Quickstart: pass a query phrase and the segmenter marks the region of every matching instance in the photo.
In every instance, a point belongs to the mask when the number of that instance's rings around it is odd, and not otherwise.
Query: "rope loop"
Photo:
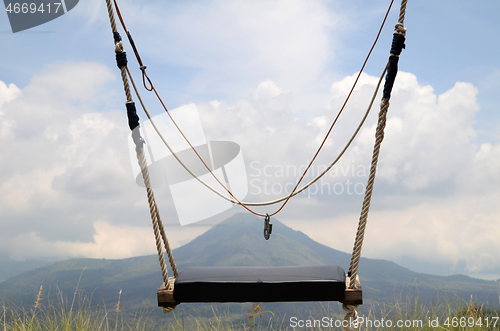
[[[143,84],[144,88],[148,91],[153,91],[154,89],[153,85],[145,70],[146,68],[146,66],[141,66],[140,68],[142,72]],[[149,87],[147,86],[146,85],[146,78],[149,84]]]

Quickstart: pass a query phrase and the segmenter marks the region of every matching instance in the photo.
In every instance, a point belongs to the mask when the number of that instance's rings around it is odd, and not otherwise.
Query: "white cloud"
[[[87,187],[95,185],[110,185],[106,189],[120,190],[119,181],[125,176],[128,163],[121,163],[119,157],[115,153],[126,131],[120,128],[118,119],[122,116],[119,112],[96,112],[96,105],[104,102],[104,96],[111,94],[101,90],[109,80],[114,78],[109,69],[99,64],[87,63],[52,66],[45,72],[34,77],[30,84],[24,88],[22,92],[16,92],[17,97],[1,106],[2,122],[12,123],[8,136],[3,134],[0,143],[0,149],[6,157],[0,164],[0,198],[3,202],[0,223],[8,229],[1,234],[5,236],[15,235],[26,229],[37,230],[45,236],[64,236],[62,228],[74,229],[76,223],[80,223],[76,228],[89,228],[80,235],[92,230],[90,225],[81,225],[83,218],[91,222],[94,216],[83,201],[76,199],[71,195],[82,191],[65,190],[60,180],[76,173],[87,164],[93,164],[94,168],[84,168],[71,182],[74,186],[85,177]],[[108,169],[107,173],[100,170],[101,176],[91,175],[99,168]],[[94,195],[93,200],[103,199],[103,195]],[[11,90],[20,90],[11,86]],[[111,186],[110,180],[114,180]]]
[[[2,232],[2,248],[21,258],[29,253],[20,246],[29,239],[40,255],[107,257],[121,257],[155,253],[144,190],[131,180],[126,143],[127,126],[123,111],[103,111],[106,95],[116,93],[105,84],[114,77],[108,68],[90,63],[61,65],[39,75],[22,91],[13,86],[0,85],[9,97],[5,98],[0,109],[3,120],[11,122],[10,131],[0,139],[0,148],[11,160],[0,163],[0,197],[3,202],[0,223],[6,230]],[[474,115],[480,110],[476,100],[477,89],[469,83],[459,83],[441,95],[435,95],[432,87],[420,85],[414,75],[400,71],[395,86],[379,166],[379,172],[366,237],[365,256],[396,259],[402,256],[439,263],[456,263],[464,259],[471,273],[500,265],[500,261],[495,254],[500,248],[498,243],[500,210],[497,206],[499,185],[500,145],[491,141],[475,147]],[[197,105],[208,140],[230,140],[238,143],[242,148],[250,180],[257,178],[271,189],[294,183],[317,148],[353,80],[351,76],[332,84],[329,106],[321,116],[298,115],[291,110],[296,99],[295,94],[271,79],[255,85],[254,92],[232,104],[222,99]],[[278,218],[325,244],[349,252],[352,248],[362,196],[358,194],[318,194],[318,187],[290,201]],[[325,184],[365,183],[373,145],[377,110],[375,110],[351,148],[331,175],[325,179]],[[352,100],[337,124],[313,171],[329,163],[344,144],[364,112],[378,79],[364,74]],[[168,227],[174,246],[184,243],[207,229]],[[159,190],[156,194],[163,214],[171,215],[175,210],[168,192]],[[271,194],[252,194],[246,200],[267,200],[284,194],[271,190]],[[85,79],[73,80],[74,75],[88,75]],[[169,216],[164,220],[170,224],[176,221]]]
[[[482,195],[493,194],[499,191],[500,183],[500,173],[498,169],[500,169],[500,144],[484,143],[479,146],[472,160],[465,167],[459,178],[459,188],[464,194],[477,195]]]
[[[473,143],[476,134],[473,128],[475,114],[479,109],[476,100],[477,89],[469,83],[458,83],[451,89],[436,97],[431,86],[420,86],[414,74],[399,72],[392,95],[378,173],[379,177],[392,183],[401,183],[410,190],[420,190],[438,185],[448,180],[453,181],[473,158],[475,147]],[[370,156],[373,148],[376,123],[362,130],[354,148],[356,157]],[[352,76],[332,85],[332,103],[338,104],[352,82]],[[369,91],[361,91],[366,85],[372,90],[377,80],[373,77],[361,81],[360,91],[356,98],[361,94],[361,101],[354,101],[357,107],[363,107],[361,102],[367,100]],[[378,103],[374,106],[378,108]]]
[[[265,79],[272,79],[288,90],[300,89],[324,74],[326,68],[332,59],[336,43],[335,39],[331,32],[333,27],[342,25],[345,19],[329,10],[327,2],[298,0],[288,1],[239,1],[231,2],[216,0],[200,3],[173,4],[169,2],[155,1],[146,3],[126,2],[120,4],[122,13],[126,20],[127,28],[131,30],[140,48],[142,59],[147,63],[152,61],[179,68],[186,69],[190,77],[186,93],[189,97],[192,93],[223,93],[229,95],[240,95]]]
[[[128,127],[125,111],[105,109],[116,92],[105,84],[115,78],[110,69],[100,64],[83,62],[48,66],[42,73],[35,75],[31,82],[21,90],[12,84],[8,87],[0,81],[0,115],[3,124],[0,139],[0,151],[5,157],[0,164],[0,228],[0,251],[5,251],[17,259],[48,256],[66,257],[77,256],[118,258],[154,253],[154,242],[149,217],[149,208],[144,189],[136,185],[132,177],[127,144]],[[167,224],[176,223],[169,214],[175,213],[168,192],[156,191],[160,209],[165,213],[164,220]],[[172,247],[177,247],[207,228],[191,228],[177,234],[171,241]],[[169,231],[175,233],[180,231],[174,227]]]
[[[0,139],[7,139],[12,138],[13,134],[13,130],[16,124],[14,120],[5,118],[5,113],[1,111],[3,105],[10,102],[18,97],[22,94],[21,90],[13,84],[7,86],[4,82],[0,81],[0,122],[1,120],[0,129]]]
[[[500,211],[497,204],[500,184],[500,144],[486,143],[478,148],[475,144],[474,116],[480,110],[476,100],[477,89],[469,83],[457,83],[442,95],[435,95],[432,87],[420,85],[413,74],[400,72],[395,85],[379,165],[378,174],[366,240],[364,256],[394,259],[407,256],[423,261],[453,265],[464,259],[470,272],[500,267],[500,259],[495,252],[500,251],[498,222]],[[219,101],[200,106],[207,134],[216,139],[224,137],[239,142],[249,163],[254,162],[248,169],[250,180],[261,177],[250,185],[250,192],[261,192],[246,200],[267,200],[284,194],[262,194],[264,190],[254,190],[258,184],[264,185],[263,176],[269,188],[273,188],[273,184],[295,183],[296,175],[282,175],[290,165],[297,170],[318,145],[336,113],[328,110],[323,116],[302,120],[287,112],[295,97],[292,92],[284,92],[275,82],[267,81],[259,85],[252,97],[230,105]],[[317,195],[318,187],[312,187],[309,195],[299,195],[276,217],[327,245],[350,252],[352,247],[361,205],[361,196],[344,194]],[[368,168],[374,143],[375,117],[373,113],[348,153],[335,170],[336,178],[327,177],[325,181],[346,183],[346,179],[365,183],[367,171],[357,171]],[[352,100],[332,134],[332,142],[325,147],[325,155],[316,166],[328,164],[355,127],[373,92],[377,79],[364,74]],[[342,103],[355,76],[351,76],[332,84],[330,109],[334,110]],[[277,206],[265,209],[274,211]],[[287,102],[276,103],[281,98]],[[265,170],[272,175],[263,175]]]
[[[124,225],[114,226],[103,221],[98,221],[93,224],[94,231],[93,240],[89,242],[68,241],[62,240],[50,241],[45,239],[34,232],[29,231],[21,234],[12,239],[8,239],[3,242],[0,247],[4,249],[8,246],[11,259],[21,260],[27,257],[34,258],[42,258],[48,256],[60,258],[80,257],[95,258],[120,259],[136,256],[155,254],[156,252],[155,239],[151,227],[137,227]],[[181,232],[170,229],[170,235],[175,231],[176,236],[171,236],[170,245],[175,248],[186,241],[186,237],[190,238],[198,235],[204,232],[207,228],[191,228],[190,231],[185,231]]]
[[[4,82],[0,82],[0,107],[5,103],[10,102],[18,97],[22,94],[21,90],[17,88],[14,84],[10,84],[8,87]]]
[[[394,260],[406,257],[411,257],[419,261],[450,266],[456,265],[461,261],[466,261],[466,270],[471,273],[477,273],[483,270],[498,270],[500,266],[500,258],[497,254],[500,248],[497,238],[500,234],[498,223],[500,209],[494,204],[500,198],[498,194],[476,197],[461,196],[435,199],[426,197],[422,203],[402,209],[397,206],[383,211],[375,209],[370,212],[361,256]],[[312,221],[305,219],[298,219],[288,222],[292,227],[302,231],[321,243],[346,252],[352,252],[359,217],[359,213],[354,213]]]
[[[461,260],[466,260],[466,267],[469,272],[475,272],[485,269],[498,268],[500,264],[500,258],[497,253],[500,248],[497,238],[500,233],[500,228],[497,221],[500,214],[500,209],[492,204],[499,199],[499,193],[479,197],[461,196],[438,199],[428,199],[417,206],[408,208],[403,211],[383,212],[376,212],[372,214],[371,235],[367,236],[366,256],[384,256],[388,258],[400,257],[406,255],[421,261],[455,265]],[[488,211],[480,209],[485,205],[489,205]],[[384,233],[388,234],[383,241]],[[389,236],[390,244],[386,243]]]
[[[386,130],[386,138],[383,145],[378,175],[383,180],[416,191],[433,187],[447,181],[454,182],[473,158],[475,147],[473,140],[475,136],[474,126],[474,115],[479,110],[475,97],[478,90],[469,83],[457,83],[452,89],[437,97],[430,86],[420,86],[415,76],[400,71],[393,94]],[[225,139],[229,137],[240,144],[248,158],[266,164],[298,167],[308,162],[323,139],[345,98],[356,75],[354,75],[332,84],[329,110],[324,115],[307,119],[296,118],[290,110],[294,101],[294,93],[282,91],[276,83],[269,80],[259,84],[251,98],[239,100],[233,105],[218,101],[199,106],[207,135],[212,139]],[[364,73],[350,101],[333,130],[316,164],[326,166],[342,148],[358,124],[370,100],[378,79]],[[354,169],[359,166],[368,167],[373,147],[378,100],[370,117],[349,151],[339,163],[348,175],[348,168]]]
[[[249,167],[249,179],[260,179],[254,184],[278,188],[295,181],[315,152],[355,78],[337,75],[356,70],[367,46],[386,8],[375,2],[369,6],[323,1],[236,1],[180,2],[120,0],[122,12],[151,75],[160,89],[168,91],[172,108],[185,101],[218,99],[199,105],[208,139],[232,140],[241,144],[248,167],[253,160],[261,172],[266,165],[271,175],[256,176],[256,170]],[[128,131],[123,109],[123,91],[110,55],[111,37],[104,1],[90,0],[81,3],[66,16],[80,19],[54,20],[66,28],[55,35],[25,34],[6,38],[8,52],[3,52],[4,83],[0,81],[0,250],[18,251],[20,259],[37,251],[41,256],[70,252],[74,256],[127,256],[149,251],[137,243],[132,250],[121,246],[119,239],[107,234],[116,231],[133,242],[133,233],[145,241],[150,223],[144,189],[131,182],[125,137]],[[409,256],[422,261],[453,263],[466,259],[469,270],[500,266],[497,255],[500,175],[500,144],[492,139],[498,138],[496,90],[499,75],[494,56],[483,55],[479,65],[470,66],[464,52],[436,66],[435,52],[426,52],[424,44],[435,43],[425,27],[410,26],[428,13],[416,9],[408,19],[409,36],[404,65],[430,85],[422,85],[413,74],[400,72],[395,86],[378,171],[364,254],[371,257],[390,258]],[[362,197],[347,193],[318,195],[316,187],[292,201],[277,217],[327,245],[350,252]],[[377,109],[373,110],[362,132],[324,185],[366,184],[366,172],[372,152]],[[318,158],[314,172],[331,161],[354,130],[370,98],[377,78],[363,73],[356,92]],[[44,67],[22,90],[9,82],[23,82],[48,61],[55,61],[54,54],[60,59],[96,59],[109,62],[111,67],[85,62]],[[176,223],[175,210],[168,191],[156,190],[157,199],[166,223]],[[198,233],[193,229],[169,227],[175,247]],[[283,193],[250,195],[249,200],[267,200]],[[375,50],[371,61],[388,56],[384,45],[382,53]],[[474,121],[479,108],[476,96],[487,112],[481,111],[477,128]],[[456,78],[475,81],[475,86],[463,82],[447,85]],[[34,240],[30,251],[22,249],[20,242]],[[445,24],[460,29],[464,22],[449,20]],[[468,44],[462,40],[450,41],[447,46]],[[456,6],[457,13],[466,13],[466,7]],[[130,62],[134,62],[131,49],[127,48]],[[469,33],[487,39],[487,34]],[[36,48],[39,56],[29,57]]]

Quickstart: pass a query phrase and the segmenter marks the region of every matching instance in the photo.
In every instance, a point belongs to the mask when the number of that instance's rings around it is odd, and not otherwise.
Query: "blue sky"
[[[37,257],[64,257],[79,256],[115,258],[154,253],[153,237],[149,228],[145,193],[133,183],[125,143],[127,131],[122,88],[115,62],[112,37],[104,1],[81,1],[72,11],[51,22],[20,33],[11,33],[6,13],[0,14],[0,122],[0,150],[2,154],[0,181],[0,225],[4,230],[0,252],[21,260],[33,254],[20,245],[29,239],[37,249]],[[309,160],[337,111],[374,38],[390,1],[188,1],[120,1],[121,10],[151,77],[170,109],[196,102],[207,139],[235,141],[241,145],[251,186],[247,200],[262,201],[280,196],[255,189],[266,180],[284,185],[297,179],[291,174],[276,173],[285,167],[298,168]],[[498,204],[500,181],[500,136],[499,93],[500,86],[498,1],[409,1],[406,17],[407,39],[393,98],[363,255],[390,259],[419,271],[458,272],[488,278],[500,276],[500,209]],[[277,217],[288,225],[333,248],[351,251],[362,195],[322,193],[316,189],[316,193],[299,196]],[[318,168],[330,162],[359,120],[388,57],[393,28],[400,6],[396,2],[352,101],[318,160]],[[366,182],[363,171],[370,159],[376,115],[374,110],[354,144],[326,185]],[[176,247],[206,230],[208,226],[176,227],[175,209],[168,189],[158,193]],[[162,111],[151,96],[143,93],[153,115]],[[126,42],[131,70],[139,80],[139,69]],[[256,176],[267,164],[276,177]],[[235,208],[219,217],[223,218],[241,209]],[[110,233],[121,233],[122,241]]]

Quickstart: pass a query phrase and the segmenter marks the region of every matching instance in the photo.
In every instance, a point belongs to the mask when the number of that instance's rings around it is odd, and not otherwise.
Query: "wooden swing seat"
[[[362,290],[359,284],[355,290],[348,289],[350,280],[340,266],[288,266],[286,267],[190,267],[183,269],[175,280],[173,289],[166,290],[164,283],[158,291],[158,305],[162,307],[170,307],[181,303],[234,302],[295,302],[318,301],[338,301],[347,304],[357,305],[362,304]]]

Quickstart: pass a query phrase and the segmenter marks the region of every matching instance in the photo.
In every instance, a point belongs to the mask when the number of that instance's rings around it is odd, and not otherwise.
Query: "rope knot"
[[[144,66],[140,66],[140,70],[143,71],[148,67],[146,66],[142,65]]]
[[[342,309],[347,312],[346,316],[344,318],[343,329],[346,331],[353,331],[354,329],[359,327],[358,322],[358,315],[356,309],[358,307],[357,305],[353,305],[343,304]]]
[[[123,42],[120,40],[119,42],[115,43],[115,53],[124,52]]]
[[[115,54],[118,68],[121,68],[127,65],[127,62],[126,51],[124,50],[123,43],[121,40],[115,43]]]
[[[398,22],[397,24],[396,22],[395,29],[396,33],[398,33],[404,35],[405,35],[407,30],[404,26],[403,24]]]
[[[165,314],[167,314],[175,310],[175,306],[173,307],[174,306],[170,306],[168,307],[162,307],[162,312]]]
[[[120,41],[116,43],[115,44],[115,54],[118,68],[122,69],[120,68],[127,66],[127,62],[126,51],[124,50],[123,43],[124,42]]]

